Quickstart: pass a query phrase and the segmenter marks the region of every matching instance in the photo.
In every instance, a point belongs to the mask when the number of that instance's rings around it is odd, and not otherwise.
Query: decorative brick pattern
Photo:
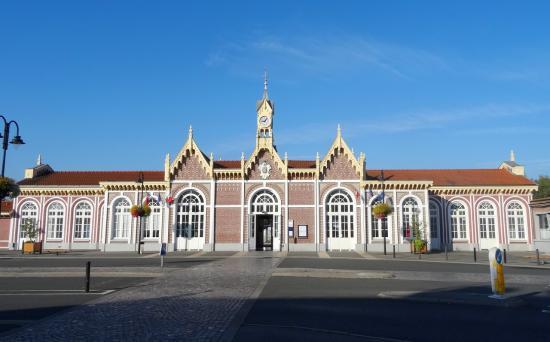
[[[290,205],[314,205],[315,184],[311,182],[307,183],[290,183],[288,187],[289,194],[288,199]]]
[[[253,168],[249,171],[248,179],[253,180],[261,180],[259,166],[265,160],[271,167],[271,173],[268,179],[270,180],[279,179],[285,179],[287,178],[283,175],[281,166],[277,165],[273,157],[270,152],[266,150],[262,150],[257,156]]]
[[[346,180],[351,179],[355,180],[359,179],[359,170],[355,170],[352,164],[347,155],[343,154],[343,149],[340,149],[331,159],[327,166],[323,171],[323,179],[333,179]]]
[[[173,179],[192,180],[209,179],[206,169],[201,166],[198,156],[194,155],[190,156],[186,156],[180,164],[178,164],[178,168],[174,171]]]
[[[215,201],[216,205],[240,205],[241,197],[241,188],[242,184],[239,182],[234,183],[220,183],[216,184]]]

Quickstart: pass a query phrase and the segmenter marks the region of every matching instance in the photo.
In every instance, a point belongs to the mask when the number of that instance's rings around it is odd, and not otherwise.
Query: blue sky
[[[193,125],[195,137],[205,153],[214,152],[215,158],[239,159],[242,151],[248,156],[253,150],[256,120],[255,101],[261,97],[264,68],[269,71],[269,95],[276,103],[275,138],[279,151],[293,159],[314,159],[316,153],[326,154],[340,122],[344,137],[356,152],[366,152],[367,168],[494,168],[509,156],[510,149],[515,149],[517,161],[525,165],[529,178],[550,173],[550,27],[548,2],[456,1],[351,1],[347,3],[322,1],[247,1],[239,2],[127,1],[3,1],[0,5],[0,113],[19,122],[25,147],[8,150],[6,174],[20,180],[24,168],[34,165],[38,153],[56,170],[162,170],[165,152],[174,156],[186,140],[189,124]]]

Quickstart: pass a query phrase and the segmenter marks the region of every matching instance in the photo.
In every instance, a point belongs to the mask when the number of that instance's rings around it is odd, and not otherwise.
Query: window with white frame
[[[161,217],[161,206],[159,201],[150,201],[148,204],[151,210],[151,214],[147,217],[145,229],[144,234],[144,238],[158,238],[160,235]]]
[[[205,207],[203,198],[196,190],[186,190],[180,197],[177,204],[176,225],[176,237],[193,238],[200,238],[204,237]]]
[[[344,190],[339,189],[332,192],[328,197],[326,204],[326,231],[327,237],[334,238],[354,238],[354,218],[353,201],[350,195]]]
[[[517,202],[513,202],[508,205],[507,209],[508,227],[508,233],[510,239],[525,239],[525,224],[523,207]]]
[[[550,223],[549,225],[550,219],[550,213],[541,213],[543,214],[539,214],[535,215],[537,216],[538,225],[540,233],[540,238],[546,240],[550,239]]]
[[[20,208],[20,238],[25,238],[25,234],[22,228],[26,226],[24,225],[29,225],[33,227],[33,228],[37,228],[38,220],[38,209],[37,205],[31,202],[27,202]]]
[[[371,235],[373,239],[379,238],[388,237],[388,217],[378,218],[373,215],[371,215]]]
[[[113,209],[112,239],[128,239],[129,233],[131,222],[130,205],[129,201],[123,198],[119,198],[114,204]]]
[[[64,212],[64,208],[62,204],[58,202],[53,202],[55,203],[50,204],[47,211],[47,235],[48,239],[63,239]]]
[[[479,233],[481,239],[492,239],[496,238],[496,227],[495,210],[492,204],[487,201],[485,201],[480,204],[478,208],[479,226]]]
[[[458,202],[453,202],[450,206],[451,231],[452,239],[467,239],[467,230],[466,221],[467,223],[466,208],[462,203]]]
[[[436,239],[439,237],[440,225],[440,220],[438,207],[434,202],[430,202],[429,206],[430,216],[430,235],[431,239]]]
[[[74,235],[74,239],[89,239],[90,237],[91,226],[92,214],[92,208],[90,204],[86,202],[79,202],[75,208]]]
[[[403,201],[402,208],[402,213],[403,235],[404,237],[408,238],[412,237],[413,231],[412,233],[413,224],[418,222],[419,218],[419,214],[418,203],[414,198],[410,197]]]

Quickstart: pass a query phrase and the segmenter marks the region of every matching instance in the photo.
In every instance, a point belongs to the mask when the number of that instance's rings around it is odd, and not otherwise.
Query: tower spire
[[[264,70],[264,88],[263,99],[268,99],[268,75],[267,70]]]
[[[515,154],[513,150],[511,150],[510,153],[510,161],[515,162]]]

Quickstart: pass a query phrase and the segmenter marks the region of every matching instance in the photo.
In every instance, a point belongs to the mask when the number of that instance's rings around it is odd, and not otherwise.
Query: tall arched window
[[[254,238],[256,227],[256,217],[254,214],[269,214],[273,215],[273,226],[274,230],[273,233],[274,237],[279,237],[279,209],[278,200],[272,192],[268,190],[261,190],[255,194],[251,201],[250,210],[250,217],[251,221],[250,226],[251,227],[250,236]]]
[[[451,230],[452,238],[455,239],[467,239],[467,229],[466,224],[467,220],[466,213],[466,208],[462,203],[458,202],[453,202],[450,207]]]
[[[513,202],[509,204],[507,209],[508,225],[509,239],[525,239],[525,232],[524,215],[523,208],[518,202]]]
[[[157,238],[160,236],[161,216],[161,206],[159,201],[152,200],[148,204],[151,209],[151,213],[149,217],[147,217],[146,221],[146,225],[144,233],[144,238]]]
[[[440,225],[440,220],[438,207],[434,202],[430,202],[429,204],[430,218],[430,236],[432,239],[436,239],[439,237]]]
[[[205,206],[201,195],[196,190],[186,190],[180,197],[177,204],[176,237],[183,237],[187,238],[200,237],[204,237]]]
[[[86,202],[81,202],[77,204],[75,210],[74,233],[74,239],[89,239],[90,237],[91,226],[92,212],[92,208],[90,204]]]
[[[20,208],[20,218],[21,216],[20,225],[20,237],[25,238],[24,226],[28,225],[33,228],[37,228],[38,220],[38,206],[31,202],[27,202]]]
[[[129,201],[123,198],[119,198],[114,204],[113,214],[112,235],[112,239],[127,239],[129,235],[130,226],[131,222],[130,207]]]
[[[327,237],[332,238],[354,238],[354,224],[353,220],[354,216],[353,203],[351,196],[345,191],[339,189],[330,194],[327,200],[326,207],[326,229]]]
[[[64,212],[64,208],[62,204],[58,202],[53,202],[55,203],[50,204],[47,211],[47,235],[48,239],[63,239]]]
[[[480,238],[485,239],[492,239],[496,238],[495,210],[492,204],[487,201],[485,201],[480,204],[478,208],[479,224]]]
[[[411,231],[412,229],[413,223],[418,223],[419,219],[419,214],[418,203],[414,198],[410,197],[405,199],[402,205],[402,215],[403,233],[404,237],[412,237],[413,232]]]

